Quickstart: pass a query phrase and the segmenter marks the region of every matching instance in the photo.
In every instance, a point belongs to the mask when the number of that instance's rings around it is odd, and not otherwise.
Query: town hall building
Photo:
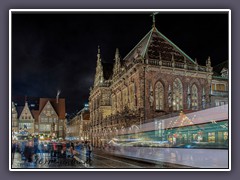
[[[141,124],[153,121],[155,117],[158,117],[174,113],[179,114],[180,111],[189,112],[206,108],[210,106],[211,100],[210,94],[213,71],[210,57],[206,58],[206,63],[203,65],[192,59],[177,46],[166,37],[156,28],[154,23],[152,28],[134,48],[122,59],[120,57],[120,52],[117,48],[115,54],[114,64],[105,63],[101,61],[101,54],[100,47],[98,47],[96,73],[93,87],[90,90],[89,105],[91,126],[90,129],[92,135],[91,139],[94,146],[102,146],[122,130],[130,130],[135,131],[140,128]]]

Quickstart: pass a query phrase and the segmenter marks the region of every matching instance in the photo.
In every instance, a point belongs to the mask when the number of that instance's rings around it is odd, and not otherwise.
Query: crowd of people
[[[36,159],[51,158],[49,159],[64,158],[73,158],[75,154],[79,155],[84,156],[87,162],[90,158],[91,159],[93,147],[89,141],[76,142],[68,141],[40,141],[36,141],[30,140],[32,141],[13,141],[12,144],[12,161],[13,163],[15,153],[20,153],[21,155],[22,160],[26,162],[32,162]]]

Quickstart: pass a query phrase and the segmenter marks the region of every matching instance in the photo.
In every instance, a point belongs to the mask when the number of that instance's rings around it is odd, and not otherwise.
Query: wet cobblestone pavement
[[[44,153],[41,159],[39,154],[38,154],[31,163],[27,162],[25,162],[21,159],[21,155],[19,153],[15,153],[12,165],[12,168],[22,168],[20,169],[37,168],[44,169],[46,168],[57,169],[61,168],[66,169],[75,169],[86,168],[109,169],[114,169],[112,168],[125,169],[152,168],[156,169],[169,168],[190,168],[185,166],[180,166],[172,164],[167,163],[169,164],[158,162],[147,162],[136,159],[131,158],[131,159],[125,157],[115,156],[107,153],[100,150],[95,150],[92,155],[90,159],[87,159],[84,153],[78,154],[78,153],[72,158],[52,158],[46,153]]]

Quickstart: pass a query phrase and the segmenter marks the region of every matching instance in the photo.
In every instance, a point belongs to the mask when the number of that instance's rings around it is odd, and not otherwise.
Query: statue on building
[[[205,109],[206,104],[205,93],[205,89],[203,87],[202,100],[202,108]]]
[[[170,108],[172,105],[172,97],[171,86],[169,84],[168,93],[168,102]]]
[[[188,85],[187,96],[187,105],[188,109],[191,109],[191,95],[189,86]]]
[[[153,93],[153,89],[151,83],[150,84],[150,94],[149,99],[151,108],[153,105],[154,100]]]

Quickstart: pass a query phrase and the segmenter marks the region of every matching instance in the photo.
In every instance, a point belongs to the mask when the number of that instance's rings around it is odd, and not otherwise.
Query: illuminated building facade
[[[72,140],[84,141],[89,140],[89,137],[90,135],[88,127],[89,127],[90,117],[88,106],[87,103],[84,108],[77,113],[68,123],[67,132],[67,139]]]
[[[25,105],[22,110],[19,116],[19,131],[25,131],[30,134],[33,134],[34,132],[34,126],[35,120],[30,110],[27,102],[25,102]]]
[[[36,108],[34,105],[34,108],[28,105],[28,103],[26,100],[24,106],[17,106],[16,108],[14,103],[12,103],[12,132],[17,132],[23,135],[42,135],[43,139],[46,137],[51,137],[60,138],[64,139],[66,135],[66,129],[65,106],[65,99],[63,98],[56,98],[58,99],[50,98],[40,98],[38,102],[39,106]]]
[[[14,103],[12,101],[12,111],[11,109],[12,117],[12,132],[13,134],[19,131],[18,120],[18,115],[16,107]]]
[[[178,47],[156,29],[158,28],[154,26],[137,45],[126,55],[124,59],[120,59],[120,54],[118,48],[116,51],[113,65],[101,61],[101,56],[100,49],[98,47],[96,73],[93,87],[90,90],[89,104],[91,127],[90,125],[91,138],[93,145],[98,147],[103,146],[112,138],[117,135],[120,131],[137,131],[141,128],[141,124],[153,121],[155,117],[163,116],[172,113],[178,113],[182,110],[186,112],[207,108],[210,102],[210,90],[213,74],[210,57],[206,61],[205,65],[198,64],[197,59],[193,60]]]
[[[228,61],[225,61],[221,63],[214,67],[213,68],[214,73],[212,78],[211,91],[211,102],[214,106],[218,106],[226,104],[228,104],[228,66]]]
[[[55,98],[57,99],[51,98],[40,98],[39,109],[36,121],[36,129],[35,133],[41,134],[48,135],[52,137],[60,138],[64,139],[66,134],[65,131],[65,125],[66,121],[65,114],[65,99],[63,98]]]

